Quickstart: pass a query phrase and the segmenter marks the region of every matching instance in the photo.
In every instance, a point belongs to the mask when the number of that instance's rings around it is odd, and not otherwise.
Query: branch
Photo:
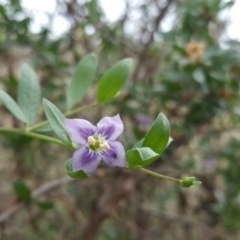
[[[154,38],[154,34],[158,29],[159,25],[165,16],[173,0],[168,0],[167,5],[166,3],[165,7],[161,8],[159,13],[157,17],[155,18],[154,23],[154,27],[151,33],[148,41],[144,46],[141,51],[138,58],[138,62],[133,75],[133,81],[136,81],[139,70],[143,64],[145,60],[145,57],[148,52],[149,47],[152,42],[153,42]]]
[[[44,184],[32,192],[32,197],[35,198],[36,198],[45,193],[57,187],[71,182],[75,180],[67,176],[61,178],[53,180],[49,182]],[[4,211],[0,214],[0,223],[4,222],[5,221],[13,214],[23,207],[25,204],[22,200],[21,202],[17,202],[12,206]]]
[[[67,145],[60,140],[56,138],[49,137],[44,135],[32,132],[26,131],[21,129],[11,128],[4,128],[0,127],[0,132],[5,133],[9,133],[14,134],[21,135],[36,139],[47,142],[54,143],[58,145],[63,146],[68,148],[72,148],[71,146]]]

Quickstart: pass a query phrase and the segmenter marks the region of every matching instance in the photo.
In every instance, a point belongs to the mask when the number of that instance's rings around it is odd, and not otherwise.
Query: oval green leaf
[[[19,82],[18,95],[18,103],[24,114],[26,118],[28,125],[32,125],[36,120],[40,104],[41,98],[41,91],[37,75],[36,74],[27,64],[24,64],[21,69],[21,74]]]
[[[80,179],[84,179],[90,176],[86,173],[86,172],[82,170],[74,171],[72,169],[72,159],[68,159],[70,160],[66,161],[65,166],[66,173],[72,178]]]
[[[65,129],[64,122],[65,117],[59,109],[53,104],[49,101],[45,99],[43,99],[43,104],[44,110],[46,114],[48,120],[52,128],[57,135],[62,141],[68,145],[72,145],[67,134]]]
[[[133,64],[133,60],[131,59],[125,59],[119,62],[104,74],[100,81],[97,91],[97,99],[99,103],[108,101],[114,98],[118,92],[124,84],[128,78],[132,68]]]
[[[152,163],[156,160],[158,159],[159,155],[160,154],[158,154],[148,147],[144,147],[142,148],[138,148],[130,149],[130,150],[126,152],[126,156],[128,165],[128,168],[132,168],[136,166],[146,166]]]
[[[98,61],[97,56],[94,54],[89,54],[81,59],[81,60],[77,66],[74,73],[69,87],[67,91],[67,106],[68,110],[72,109],[76,103],[80,101],[85,94],[89,88],[94,78],[97,69]]]
[[[5,107],[17,118],[21,121],[25,123],[27,123],[27,121],[24,115],[24,114],[20,108],[17,104],[7,93],[0,89],[0,102],[2,102]]]
[[[164,150],[168,144],[170,135],[170,126],[168,120],[164,114],[162,113],[160,113],[157,117],[151,128],[148,132],[143,142],[142,147],[148,147],[152,149],[155,152],[159,154],[161,154]]]

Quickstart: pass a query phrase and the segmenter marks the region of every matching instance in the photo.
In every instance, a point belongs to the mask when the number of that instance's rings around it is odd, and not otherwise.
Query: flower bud
[[[198,186],[202,183],[199,181],[195,181],[196,178],[194,177],[183,177],[180,181],[180,185],[187,188],[192,186],[195,187],[193,186]]]

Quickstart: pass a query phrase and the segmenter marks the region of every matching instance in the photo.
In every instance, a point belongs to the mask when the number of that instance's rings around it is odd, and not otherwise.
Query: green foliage
[[[201,83],[204,84],[206,80],[205,81],[205,76],[203,71],[201,70],[203,69],[198,68],[193,71],[193,76],[194,80],[201,84]]]
[[[136,143],[135,144],[133,147],[134,148],[138,148],[142,147],[143,141],[144,143],[144,138],[140,140]]]
[[[127,152],[128,163],[133,168],[152,161],[151,156],[159,159],[159,152],[143,144],[151,123],[140,122],[135,117],[141,113],[152,119],[162,110],[171,122],[171,135],[175,141],[161,154],[161,161],[156,161],[148,168],[161,174],[167,173],[173,177],[194,172],[202,182],[201,188],[184,190],[160,180],[143,174],[144,178],[134,175],[131,180],[136,181],[136,187],[132,193],[134,204],[127,207],[114,208],[112,217],[106,218],[96,239],[141,239],[144,233],[144,238],[155,239],[184,238],[195,239],[202,234],[202,229],[208,229],[208,237],[219,238],[238,239],[240,222],[239,191],[239,130],[240,48],[239,40],[227,40],[225,35],[227,23],[223,16],[229,6],[233,5],[236,1],[213,0],[202,0],[170,1],[170,6],[162,11],[161,3],[153,0],[127,4],[126,11],[116,22],[107,21],[99,0],[89,1],[61,1],[68,17],[74,20],[70,30],[60,37],[52,37],[52,28],[43,27],[38,34],[31,32],[33,19],[18,0],[0,2],[0,40],[1,68],[0,85],[4,87],[9,95],[0,91],[0,98],[7,109],[22,122],[28,122],[23,112],[14,101],[18,84],[16,71],[21,63],[21,59],[25,59],[37,67],[41,81],[44,97],[49,99],[62,109],[66,106],[65,88],[67,79],[71,78],[72,66],[76,66],[80,58],[89,52],[97,52],[99,60],[99,74],[104,73],[117,59],[131,58],[136,59],[135,68],[128,84],[122,80],[118,82],[113,78],[99,84],[97,91],[97,99],[100,104],[113,99],[123,85],[124,89],[119,96],[105,108],[103,103],[99,111],[88,110],[78,117],[96,121],[106,114],[119,112],[126,124],[124,134],[121,139],[127,149],[134,147]],[[71,183],[72,187],[71,198],[62,192],[68,186],[56,187],[52,193],[47,193],[49,199],[56,201],[54,211],[39,212],[52,205],[33,198],[29,203],[40,201],[40,209],[36,209],[29,223],[25,220],[26,211],[18,211],[11,219],[11,224],[5,224],[2,235],[8,239],[33,239],[37,237],[43,239],[67,239],[82,238],[82,233],[85,229],[76,219],[81,218],[78,209],[82,211],[86,220],[103,213],[105,200],[110,196],[114,196],[118,189],[115,184],[120,175],[125,185],[124,171],[103,168],[87,182],[75,181]],[[4,141],[1,148],[1,180],[11,183],[12,174],[31,181],[36,188],[52,179],[60,179],[63,175],[61,162],[67,157],[51,145],[31,143],[29,138],[11,134],[4,134]],[[87,81],[78,78],[68,87],[67,104],[69,109],[81,100],[92,80]],[[186,51],[186,46],[193,41],[197,43],[204,43],[206,47],[197,61],[192,61]],[[3,199],[11,199],[12,191],[4,184],[1,188],[1,200],[0,208],[4,210],[8,205]],[[21,127],[0,109],[0,126]],[[81,179],[87,176],[84,172],[73,172],[69,161],[66,172]],[[180,179],[185,186],[197,184],[192,177]],[[26,154],[34,156],[30,167],[24,164]],[[33,130],[44,133],[52,130],[52,126],[46,126]],[[59,124],[63,139],[68,141],[62,125],[53,121],[53,125]],[[166,32],[163,27],[165,19],[171,19]],[[154,29],[158,16],[162,16],[162,22]],[[127,35],[129,23],[135,26],[131,33]],[[90,90],[86,101],[96,98]],[[154,144],[151,136],[148,140],[157,150],[159,143]],[[93,34],[87,35],[88,26],[94,28]],[[55,17],[62,13],[62,8],[58,8]],[[132,12],[137,12],[139,17],[132,17]],[[174,221],[169,221],[169,214],[174,216]],[[191,232],[184,224],[191,224]],[[45,119],[42,113],[39,118]],[[131,70],[126,66],[126,72]],[[64,226],[59,233],[59,227]],[[171,213],[164,210],[171,209]],[[112,84],[115,89],[112,93]]]
[[[31,198],[31,190],[22,179],[21,179],[14,181],[14,189],[19,198],[24,199],[22,200],[29,201]]]
[[[9,111],[17,118],[21,121],[26,123],[27,121],[21,109],[17,104],[7,93],[0,89],[0,100]]]
[[[71,178],[82,179],[88,178],[87,172],[86,174],[83,170],[73,171],[72,168],[72,159],[69,159],[67,162],[66,160],[65,167],[66,172]]]
[[[36,200],[34,202],[40,209],[47,210],[52,209],[54,207],[54,203],[51,201],[46,201],[48,200],[44,201]]]
[[[108,101],[114,98],[118,92],[124,84],[128,78],[132,68],[133,63],[132,59],[125,59],[119,62],[104,74],[103,76],[100,80],[97,92],[97,99],[99,103]]]
[[[169,123],[167,119],[163,113],[160,113],[157,117],[151,128],[148,132],[145,137],[136,143],[133,148],[128,151],[127,150],[126,156],[128,164],[128,167],[131,168],[137,166],[146,166],[152,163],[156,160],[158,159],[161,154],[172,140],[169,135],[170,135],[170,127]]]
[[[50,124],[52,128],[57,135],[62,141],[68,145],[71,145],[71,141],[70,141],[65,129],[64,122],[65,117],[59,109],[53,104],[49,101],[45,99],[43,99],[43,105],[45,113]]]
[[[37,132],[43,132],[41,133],[48,132],[53,131],[53,130],[50,124],[46,124],[46,125],[40,127],[35,130]]]
[[[160,113],[157,117],[154,123],[151,128],[148,132],[142,144],[142,147],[148,147],[152,149],[152,150],[160,155],[163,152],[167,145],[169,140],[170,134],[170,127],[169,123],[167,119],[163,113]]]
[[[36,120],[39,108],[41,99],[41,91],[38,79],[36,74],[35,73],[28,65],[24,64],[21,69],[21,74],[19,82],[18,97],[18,103],[24,114],[29,125],[32,125]]]
[[[85,94],[89,88],[95,76],[95,75],[97,68],[98,63],[97,56],[94,54],[89,54],[82,58],[75,70],[74,74],[73,75],[72,80],[69,87],[67,92],[67,96],[68,110],[72,109],[73,106],[80,101]]]
[[[158,154],[148,147],[141,147],[143,148],[138,148],[132,149],[126,152],[126,156],[128,165],[128,168],[132,168],[136,166],[146,166],[152,163],[156,160],[158,159],[159,155],[160,154]]]

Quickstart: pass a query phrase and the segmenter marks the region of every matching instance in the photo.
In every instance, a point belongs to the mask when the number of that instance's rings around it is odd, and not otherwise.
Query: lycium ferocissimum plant
[[[127,169],[133,169],[144,172],[156,177],[174,182],[184,187],[196,186],[200,184],[194,177],[185,177],[181,179],[177,179],[162,175],[144,168],[158,159],[162,153],[171,141],[170,132],[170,126],[168,121],[164,114],[160,113],[144,138],[135,144],[132,148],[125,152],[124,146],[117,139],[122,133],[124,129],[123,123],[119,115],[111,117],[104,117],[94,126],[89,121],[82,119],[70,119],[71,116],[82,111],[106,102],[112,100],[117,94],[128,78],[132,68],[132,59],[125,59],[119,62],[115,65],[103,75],[99,82],[97,90],[97,101],[89,105],[79,108],[73,108],[79,102],[90,87],[97,70],[98,61],[96,54],[89,54],[80,61],[74,73],[67,92],[67,112],[64,114],[52,103],[43,98],[43,106],[48,121],[46,121],[35,124],[38,112],[41,102],[41,90],[37,76],[33,70],[28,65],[24,64],[21,70],[21,74],[19,82],[18,99],[17,103],[4,91],[0,89],[0,100],[10,112],[24,124],[24,128],[8,128],[0,127],[0,132],[23,135],[51,143],[57,144],[74,150],[73,157],[66,162],[66,171],[68,175],[74,178],[83,179],[94,173],[101,161],[106,165],[110,167],[119,167]],[[43,133],[52,131],[55,132],[58,138],[49,137]]]

